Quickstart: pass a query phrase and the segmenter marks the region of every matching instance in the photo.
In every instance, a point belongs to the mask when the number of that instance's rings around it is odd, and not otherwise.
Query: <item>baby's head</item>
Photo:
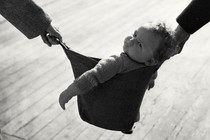
[[[154,65],[163,63],[164,61],[168,59],[175,54],[176,48],[176,44],[173,36],[173,32],[168,28],[166,26],[164,23],[149,23],[142,26],[137,30],[134,32],[133,36],[129,36],[125,38],[123,49],[125,53],[126,53],[130,56],[129,57],[136,61],[141,63],[145,63],[147,65]]]

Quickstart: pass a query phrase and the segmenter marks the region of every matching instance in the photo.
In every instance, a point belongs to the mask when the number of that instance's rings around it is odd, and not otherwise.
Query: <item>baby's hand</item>
[[[59,103],[62,109],[65,110],[65,104],[74,96],[70,96],[68,92],[67,93],[67,89],[61,93],[59,99]]]
[[[79,89],[75,83],[72,83],[68,88],[61,93],[59,99],[59,103],[61,107],[61,108],[65,110],[65,104],[74,96],[78,95],[83,94],[80,89]]]
[[[148,89],[149,90],[154,87],[155,83],[156,82],[152,80],[152,81],[149,82]]]
[[[149,90],[154,87],[155,83],[155,79],[157,78],[158,73],[156,71],[152,76],[151,78],[148,86],[148,90]]]

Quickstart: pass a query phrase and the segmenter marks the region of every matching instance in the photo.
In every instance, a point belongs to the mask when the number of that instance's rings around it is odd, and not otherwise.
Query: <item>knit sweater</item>
[[[93,68],[88,71],[87,71],[81,75],[81,76],[74,80],[74,82],[68,87],[67,91],[73,95],[77,95],[84,94],[88,92],[98,85],[99,83],[103,83],[110,79],[114,76],[120,73],[125,73],[139,68],[144,67],[144,65],[140,63],[138,63],[130,59],[126,53],[122,53],[119,55],[114,55],[109,57],[105,59],[100,60],[98,64]]]
[[[28,38],[30,39],[35,37],[45,32],[51,22],[51,20],[47,14],[37,5],[31,0],[0,0],[0,14],[12,24]]]
[[[203,26],[210,21],[210,0],[192,0],[191,2],[176,19],[179,24],[187,33],[192,34],[198,30]]]

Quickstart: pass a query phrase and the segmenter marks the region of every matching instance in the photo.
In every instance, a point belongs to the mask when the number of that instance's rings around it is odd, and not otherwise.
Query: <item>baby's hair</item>
[[[163,63],[166,59],[167,60],[176,53],[177,49],[176,47],[176,43],[174,37],[173,31],[168,27],[166,25],[164,22],[161,22],[157,23],[152,23],[151,26],[151,30],[157,35],[161,38],[161,40],[158,48],[155,54],[154,53],[154,57],[159,63]]]

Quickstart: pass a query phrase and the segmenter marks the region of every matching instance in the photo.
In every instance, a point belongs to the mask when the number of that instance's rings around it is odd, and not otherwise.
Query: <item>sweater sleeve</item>
[[[73,82],[73,84],[75,84],[79,90],[77,90],[81,92],[77,94],[84,94],[88,92],[98,85],[99,83],[103,83],[110,79],[117,74],[121,72],[123,65],[122,61],[119,56],[113,56],[106,59],[102,59],[95,67],[88,71],[84,73]]]
[[[210,21],[210,0],[192,0],[191,2],[176,19],[178,23],[187,33],[192,34],[198,30],[203,26]]]
[[[50,24],[51,23],[51,19],[49,17],[42,9],[42,8],[37,5],[31,0],[0,0],[0,14],[12,24],[28,38],[30,39],[36,37],[41,34],[44,33]]]

